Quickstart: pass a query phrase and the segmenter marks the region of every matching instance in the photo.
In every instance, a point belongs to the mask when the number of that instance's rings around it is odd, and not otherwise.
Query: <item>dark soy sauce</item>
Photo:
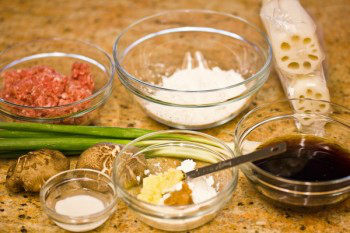
[[[265,159],[255,161],[254,164],[264,170],[278,176],[292,180],[303,181],[309,181],[313,182],[320,181],[327,181],[346,177],[350,175],[350,155],[349,151],[333,143],[319,137],[300,135],[294,135],[296,136],[283,137],[277,138],[258,147],[262,148],[284,141],[287,143],[287,151],[282,154]]]

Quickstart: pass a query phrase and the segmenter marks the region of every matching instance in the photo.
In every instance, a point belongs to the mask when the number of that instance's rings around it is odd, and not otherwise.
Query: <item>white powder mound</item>
[[[202,67],[195,67],[197,68],[189,69],[179,70],[175,72],[172,76],[168,77],[163,77],[162,82],[162,86],[165,88],[187,91],[195,91],[222,88],[232,85],[244,80],[241,75],[233,70],[226,71],[222,70],[218,67],[214,67],[213,69],[209,69]],[[194,102],[191,100],[183,100],[187,103]],[[212,98],[207,98],[213,100],[218,99],[213,96]],[[200,101],[199,102],[197,98],[198,103],[202,103],[204,101]]]
[[[148,102],[143,103],[150,116],[164,123],[172,125],[197,126],[203,126],[224,120],[239,113],[243,108],[246,102],[246,98],[232,103],[221,106],[198,108],[187,108],[166,106]],[[169,77],[163,77],[162,82],[162,87],[170,89],[193,91],[217,89],[227,87],[244,81],[245,79],[238,73],[233,70],[224,71],[217,67],[210,69],[204,66],[205,61],[198,60],[199,66],[195,68],[189,66],[185,69],[179,70]],[[222,102],[240,95],[247,89],[245,85],[241,85],[227,90],[222,90],[213,92],[197,93],[182,93],[167,91],[158,91],[154,93],[154,98],[167,102],[185,105],[191,105],[208,104]]]
[[[186,159],[181,162],[181,163],[182,164],[175,169],[180,170],[186,173],[195,169],[196,165],[196,163],[191,159]]]
[[[212,176],[208,177],[210,178],[200,177],[191,180],[187,182],[190,189],[192,190],[192,194],[191,194],[193,202],[196,204],[207,200],[217,195],[216,189],[211,186],[215,183]]]

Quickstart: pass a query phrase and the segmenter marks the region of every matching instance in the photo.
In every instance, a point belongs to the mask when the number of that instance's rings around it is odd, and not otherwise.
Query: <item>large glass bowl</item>
[[[292,135],[299,135],[304,137],[311,136],[315,136],[320,137],[337,144],[346,149],[350,150],[350,110],[346,108],[326,101],[306,99],[292,99],[272,103],[256,108],[252,110],[240,120],[235,130],[236,146],[237,154],[247,153],[254,150],[259,145],[277,137],[286,137]],[[248,163],[240,167],[242,171],[260,193],[269,200],[281,206],[298,207],[318,207],[335,204],[344,200],[350,196],[350,176],[334,180],[318,182],[305,182],[288,179],[277,176],[263,170],[252,163]],[[290,106],[293,101],[305,101],[307,105],[322,106],[329,111],[311,111],[308,113],[298,113]]]
[[[113,181],[115,185],[119,196],[134,212],[139,219],[145,223],[153,227],[164,230],[173,231],[184,231],[192,229],[202,225],[214,218],[219,210],[230,200],[237,184],[237,180],[238,168],[232,168],[220,171],[212,174],[215,182],[214,186],[217,188],[217,194],[213,197],[205,201],[196,204],[176,206],[158,205],[148,203],[136,198],[140,191],[141,184],[135,187],[126,189],[123,185],[123,175],[125,171],[125,166],[118,166],[121,164],[125,165],[123,158],[131,159],[143,153],[147,159],[148,169],[152,175],[159,172],[163,172],[170,168],[174,168],[179,165],[181,161],[190,158],[194,159],[198,167],[228,159],[234,156],[233,151],[223,142],[211,136],[202,133],[190,131],[170,130],[151,133],[138,138],[126,145],[120,152],[116,158],[113,167]]]
[[[0,88],[3,88],[4,82],[3,73],[9,70],[16,70],[41,65],[48,66],[65,75],[70,75],[72,64],[75,62],[87,63],[90,67],[92,76],[94,83],[94,90],[91,96],[69,104],[52,107],[35,107],[16,104],[0,98],[0,116],[2,120],[7,121],[42,122],[43,123],[58,123],[80,125],[89,125],[97,114],[97,110],[105,103],[111,94],[114,75],[113,63],[108,54],[98,47],[94,45],[84,42],[75,40],[53,38],[55,39],[41,39],[18,45],[11,47],[0,54]]]
[[[132,94],[140,105],[151,118],[169,126],[182,129],[202,129],[216,126],[224,123],[232,119],[249,106],[254,94],[258,91],[267,79],[269,75],[272,54],[270,44],[264,33],[255,26],[243,19],[229,14],[203,10],[177,10],[165,12],[141,19],[128,27],[118,36],[114,45],[113,54],[118,75],[121,82]],[[230,86],[212,87],[200,90],[194,86],[187,86],[183,88],[164,88],[161,81],[167,78],[177,71],[185,69],[188,53],[195,60],[196,52],[200,52],[203,56],[209,69],[217,67],[224,71],[233,70],[240,74],[243,79]],[[198,67],[197,63],[193,61],[193,67]]]

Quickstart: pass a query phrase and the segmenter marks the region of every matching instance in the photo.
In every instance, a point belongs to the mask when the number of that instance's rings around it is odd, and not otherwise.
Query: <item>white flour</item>
[[[196,52],[196,59],[199,67],[192,68],[192,59],[189,53],[187,55],[187,67],[174,73],[169,77],[163,77],[162,82],[162,87],[171,89],[191,91],[208,90],[222,88],[242,82],[244,79],[241,75],[233,70],[224,71],[217,67],[210,69],[206,67],[206,62],[200,53]],[[196,108],[173,107],[160,105],[153,103],[146,103],[145,108],[151,116],[163,123],[173,125],[201,127],[206,127],[229,118],[239,113],[247,100],[241,100],[221,106]],[[241,94],[247,89],[244,84],[227,90],[222,90],[213,92],[197,93],[182,93],[167,91],[158,91],[153,94],[155,98],[163,101],[185,105],[194,105],[216,103],[225,101]]]

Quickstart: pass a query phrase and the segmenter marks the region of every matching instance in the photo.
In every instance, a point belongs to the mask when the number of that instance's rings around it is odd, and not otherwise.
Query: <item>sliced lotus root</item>
[[[307,74],[313,72],[320,65],[324,58],[324,55],[320,47],[316,33],[315,34],[316,28],[314,22],[297,0],[273,0],[269,1],[265,1],[261,11],[261,17],[271,41],[273,51],[277,67],[285,72],[292,74]]]
[[[296,101],[292,101],[293,106],[296,112],[299,113],[312,114],[310,113],[322,114],[327,114],[330,110],[330,105],[326,102],[321,102],[323,101],[318,102],[307,100],[308,99],[322,100],[329,101],[330,99],[329,92],[325,81],[323,75],[319,76],[316,76],[309,78],[298,79],[294,80],[292,87],[289,88],[290,98],[296,98],[300,99]],[[308,119],[308,117],[304,117],[302,123],[307,125],[312,123],[314,119]]]
[[[284,40],[278,40],[278,38],[274,39],[273,44],[273,50],[275,54],[275,60],[278,67],[286,72],[293,74],[307,74],[313,72],[320,64],[324,58],[324,56],[320,48],[316,35],[313,36],[297,34],[292,35],[286,35]]]

